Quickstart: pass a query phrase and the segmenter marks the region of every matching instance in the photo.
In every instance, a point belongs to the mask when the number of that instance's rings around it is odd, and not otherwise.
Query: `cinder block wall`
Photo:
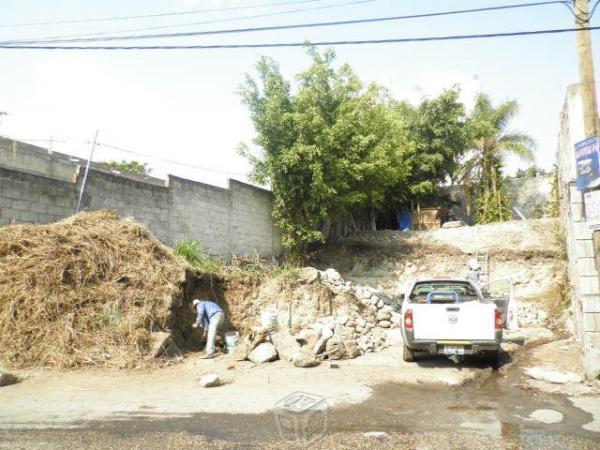
[[[191,238],[200,241],[206,251],[219,256],[259,254],[278,257],[282,251],[280,235],[272,220],[272,195],[270,191],[230,179],[228,189],[171,176],[166,181],[150,177],[118,175],[94,163],[90,170],[82,203],[82,210],[112,209],[122,216],[130,216],[149,227],[158,238],[170,245],[181,238]],[[72,215],[75,210],[84,168],[86,162],[60,153],[51,153],[41,148],[0,138],[0,225],[15,223],[50,223]]]
[[[577,190],[574,149],[574,144],[584,139],[582,107],[578,84],[568,88],[561,116],[561,125],[557,153],[557,158],[559,169],[559,190],[561,206],[561,217],[563,222],[566,240],[569,282],[572,293],[572,306],[577,336],[582,347],[584,368],[590,377],[600,376],[600,278],[596,267],[592,231],[585,219],[582,193]]]

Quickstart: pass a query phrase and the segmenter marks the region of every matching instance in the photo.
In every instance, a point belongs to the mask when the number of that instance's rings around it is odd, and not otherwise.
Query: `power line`
[[[197,22],[147,27],[132,29],[108,31],[104,32],[88,33],[72,35],[50,36],[38,38],[29,38],[16,40],[6,41],[8,43],[16,43],[18,42],[25,43],[48,42],[60,39],[67,39],[82,38],[94,36],[101,36],[112,35],[116,33],[125,33],[163,29],[219,23],[268,17],[314,11],[323,10],[375,2],[376,0],[358,0],[356,1],[346,2],[338,4],[282,11],[239,17],[219,19]]]
[[[512,5],[501,5],[489,7],[438,12],[408,15],[338,21],[304,23],[302,24],[279,25],[258,27],[216,30],[172,33],[166,34],[153,34],[126,36],[115,36],[84,38],[22,41],[18,42],[35,43],[84,42],[149,39],[160,38],[172,38],[213,35],[280,30],[323,27],[361,24],[402,20],[444,16],[473,13],[542,6],[554,4],[563,3],[563,1],[544,1],[542,2],[534,2]],[[9,41],[9,43],[17,43],[14,41]]]
[[[317,2],[323,0],[294,0],[296,1],[277,2],[262,4],[220,8],[196,10],[176,11],[143,15],[123,16],[113,16],[96,18],[68,19],[66,20],[39,22],[35,22],[10,24],[0,24],[0,27],[15,27],[38,26],[72,24],[97,22],[116,21],[147,18],[165,17],[170,16],[187,15],[234,11],[262,8],[277,6],[284,6],[296,4]]]
[[[103,147],[118,151],[127,154],[148,159],[154,161],[175,165],[188,168],[227,175],[247,176],[247,173],[223,170],[200,166],[192,165],[190,164],[162,158],[147,154],[122,148],[114,145],[100,142],[96,142],[96,147]],[[11,141],[24,142],[46,142],[61,143],[82,144],[91,145],[93,141],[88,140],[66,139],[58,139],[50,138],[46,139],[32,138],[17,138],[6,136],[0,136],[0,140],[3,139]],[[72,156],[78,159],[86,159],[80,157]]]
[[[597,0],[596,2],[589,13],[588,18],[588,20],[591,20],[595,12],[597,7],[599,6],[600,2],[600,0]]]
[[[185,45],[161,45],[139,46],[64,46],[0,44],[0,49],[43,50],[156,50],[195,50],[228,49],[267,48],[319,46],[357,45],[424,42],[482,39],[523,36],[558,34],[582,31],[591,31],[600,29],[600,25],[595,27],[554,29],[497,33],[421,37],[360,40],[305,42],[242,44]]]
[[[135,156],[148,158],[157,161],[169,164],[171,164],[198,170],[202,170],[227,175],[235,175],[246,176],[249,174],[238,172],[228,171],[198,166],[166,159],[164,159],[142,153],[129,150],[116,146],[109,144],[102,143],[98,143],[97,145],[103,147],[109,148],[115,150],[128,154],[134,155]]]

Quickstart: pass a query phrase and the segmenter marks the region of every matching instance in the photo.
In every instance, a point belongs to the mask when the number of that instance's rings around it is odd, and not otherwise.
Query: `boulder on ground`
[[[378,323],[379,327],[384,328],[390,328],[391,325],[390,321],[384,320],[383,320]]]
[[[321,335],[319,339],[312,348],[315,355],[317,355],[324,351],[326,347],[326,342],[327,344],[328,340],[332,338],[334,334],[329,328],[323,328],[321,332]]]
[[[298,343],[304,348],[313,349],[316,343],[319,341],[320,333],[319,331],[312,329],[308,328],[302,330],[297,334],[295,338]]]
[[[329,359],[333,360],[344,359],[351,359],[356,357],[360,354],[360,350],[356,342],[356,341],[348,339],[340,339],[336,337],[327,341],[326,347],[326,351]]]
[[[394,324],[396,324],[398,325],[402,323],[402,315],[399,313],[393,312],[391,315],[390,321]]]
[[[221,383],[219,376],[216,374],[205,374],[207,375],[203,375],[200,379],[199,382],[201,386],[206,388],[219,386]]]
[[[265,342],[260,344],[248,355],[248,359],[255,364],[259,364],[274,361],[277,357],[277,351],[274,345],[268,342]]]
[[[451,221],[445,222],[442,226],[442,228],[456,228],[464,226],[464,223],[460,220],[454,220],[456,221]]]
[[[337,282],[341,282],[342,280],[341,276],[336,270],[332,268],[328,268],[328,269],[322,272],[321,273],[322,278],[326,281],[334,283]]]
[[[318,365],[315,355],[305,350],[299,350],[294,354],[292,359],[294,366],[306,368],[307,367],[313,367]]]
[[[177,356],[181,354],[181,352],[177,345],[173,342],[171,334],[166,332],[152,332],[151,335],[152,344],[151,357],[156,358],[162,356],[170,357]]]
[[[270,333],[270,337],[271,341],[275,347],[280,359],[290,361],[292,361],[294,355],[301,347],[300,345],[288,330],[282,330]]]
[[[530,368],[526,368],[525,373],[530,377],[542,381],[544,381],[556,384],[579,383],[583,382],[583,377],[573,372],[563,371],[558,371],[541,367],[534,367]]]
[[[379,311],[376,317],[376,320],[379,321],[389,321],[391,318],[391,313],[383,311]]]
[[[305,267],[300,270],[299,278],[298,279],[301,283],[305,283],[309,284],[319,280],[320,276],[320,274],[319,270],[312,267]]]
[[[0,387],[3,386],[11,385],[16,383],[19,381],[18,377],[10,373],[6,372],[4,372],[0,370]]]

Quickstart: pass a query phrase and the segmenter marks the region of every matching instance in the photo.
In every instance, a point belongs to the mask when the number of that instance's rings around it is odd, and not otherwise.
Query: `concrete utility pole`
[[[590,30],[576,32],[577,45],[580,75],[580,81],[582,92],[585,137],[598,136],[598,108],[597,103],[595,78]],[[589,17],[589,5],[588,0],[573,0],[576,28],[586,28],[590,26]]]

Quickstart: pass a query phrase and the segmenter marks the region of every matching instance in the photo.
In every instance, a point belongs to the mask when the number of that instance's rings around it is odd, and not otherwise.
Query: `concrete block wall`
[[[235,236],[230,236],[229,228],[230,206],[230,194],[229,190],[172,176],[169,176],[169,182],[171,207],[170,212],[170,233],[172,241],[192,236],[203,244],[204,249],[212,254],[225,255],[233,253],[231,237],[235,240]],[[240,253],[250,253],[251,249],[246,248]]]
[[[94,163],[90,169],[81,210],[114,209],[120,216],[128,216],[145,225],[161,240],[170,245],[183,238],[197,239],[208,253],[220,256],[261,254],[268,256],[279,256],[282,249],[280,235],[272,219],[272,192],[230,179],[228,189],[171,176],[165,181],[150,177],[122,175]],[[74,214],[86,160],[82,161],[18,142],[14,153],[11,141],[0,138],[0,225],[15,223],[50,223]]]
[[[557,153],[559,172],[559,188],[561,216],[565,233],[567,252],[569,281],[572,292],[572,307],[577,337],[582,346],[584,367],[589,376],[596,377],[600,374],[600,275],[596,266],[596,253],[593,241],[593,232],[585,218],[585,210],[582,193],[576,187],[576,170],[574,152],[574,144],[584,139],[583,119],[579,86],[574,84],[568,88],[561,116],[561,125]]]
[[[74,183],[66,181],[38,175],[33,173],[22,171],[16,171],[0,165],[0,226],[9,224],[30,223],[50,223],[65,218],[72,214],[75,208],[76,190]]]
[[[50,152],[43,148],[17,141],[7,139],[0,137],[0,165],[11,168],[23,170],[29,173],[33,173],[67,181],[75,181],[78,167],[81,163],[80,159],[56,152]]]

